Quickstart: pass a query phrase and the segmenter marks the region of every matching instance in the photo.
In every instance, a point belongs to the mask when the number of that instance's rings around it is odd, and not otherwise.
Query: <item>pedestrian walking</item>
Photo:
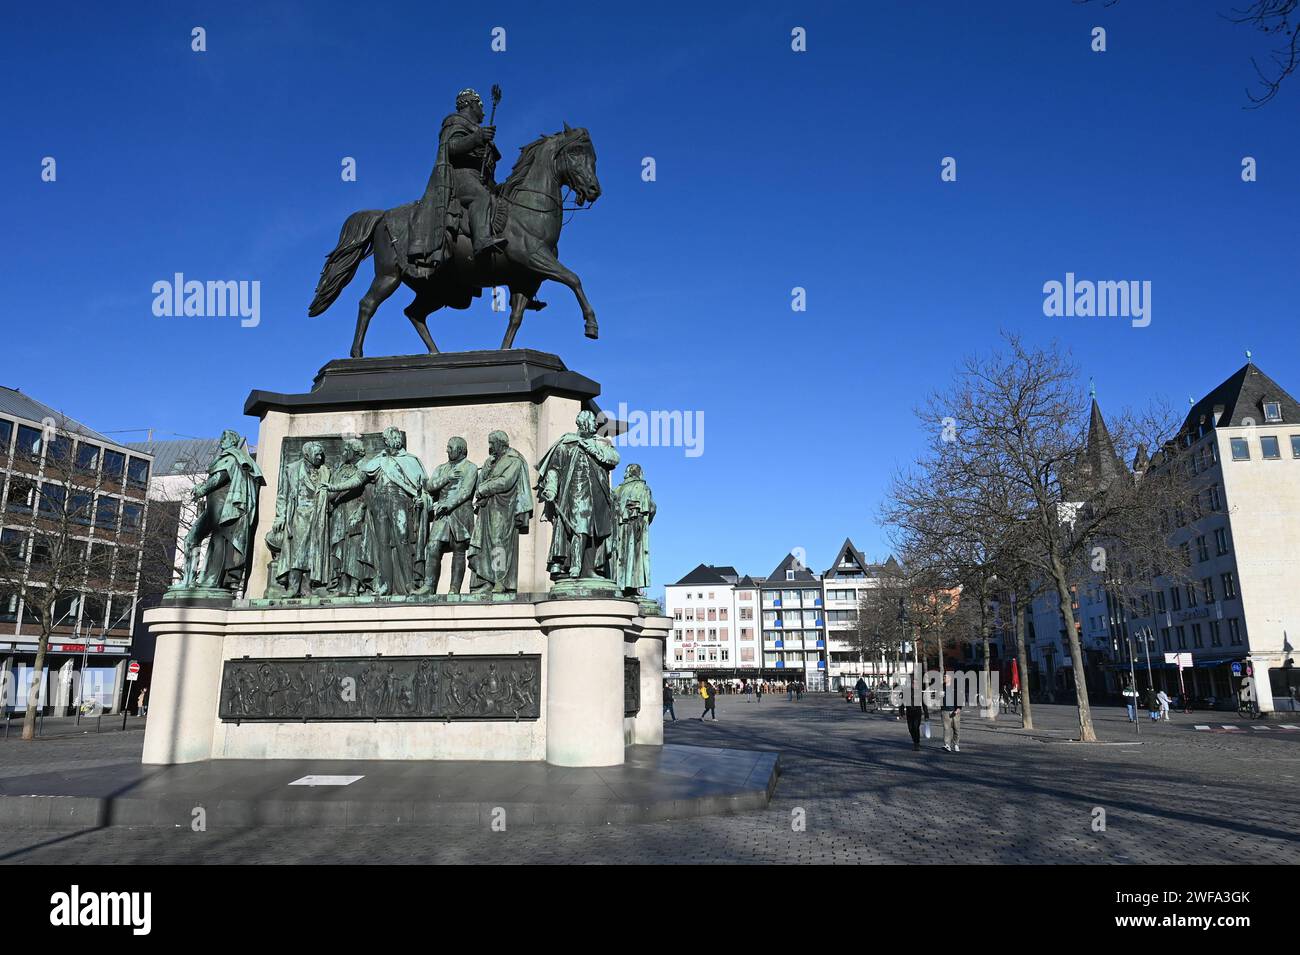
[[[764,684],[760,681],[755,684],[755,696],[756,702],[761,703],[764,690]]]
[[[920,737],[922,721],[929,718],[928,709],[922,699],[920,704],[911,703],[905,704],[905,711],[908,730],[912,740],[914,750],[920,750]]]
[[[1165,690],[1161,689],[1157,694],[1157,698],[1159,705],[1159,719],[1165,721],[1169,721],[1170,717],[1169,713],[1171,701]]]
[[[702,723],[705,717],[712,711],[713,721],[717,722],[716,707],[717,687],[706,680],[700,680],[700,694],[704,701],[704,710],[699,719]]]
[[[868,688],[864,679],[860,677],[855,686],[856,695],[862,712],[867,713],[867,698]]]
[[[144,717],[147,713],[147,699],[148,687],[144,687],[140,692],[137,699],[137,716]]]
[[[960,753],[959,743],[960,721],[962,707],[956,682],[952,674],[948,674],[945,683],[943,706],[941,710],[941,718],[943,725],[944,750],[949,752]]]
[[[1125,699],[1128,718],[1130,722],[1137,722],[1136,707],[1138,695],[1136,690],[1131,683],[1126,683],[1122,692]]]
[[[663,703],[664,713],[670,716],[672,721],[676,721],[674,705],[674,694],[670,684],[665,682],[663,688]]]
[[[801,701],[804,690],[804,684],[801,680],[795,683],[796,701]]]
[[[786,685],[787,689],[787,702],[793,702],[794,698],[794,684],[788,681]]]
[[[1153,687],[1148,687],[1146,695],[1147,699],[1146,701],[1151,721],[1158,721],[1160,714],[1160,705],[1157,692]]]

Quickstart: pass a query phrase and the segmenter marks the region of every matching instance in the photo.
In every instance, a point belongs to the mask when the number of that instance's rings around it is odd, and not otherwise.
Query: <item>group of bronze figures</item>
[[[639,464],[628,464],[622,484],[611,488],[611,476],[620,454],[596,430],[596,415],[585,410],[576,417],[576,431],[565,434],[542,456],[534,485],[528,464],[500,430],[488,436],[489,456],[479,468],[467,460],[467,441],[458,435],[447,442],[447,461],[428,472],[406,448],[406,435],[394,426],[383,431],[382,446],[369,453],[361,437],[304,441],[296,460],[282,463],[273,522],[265,540],[273,556],[265,597],[429,596],[438,592],[443,558],[450,554],[449,593],[462,594],[468,568],[472,594],[510,594],[519,592],[519,535],[528,532],[537,497],[553,530],[546,566],[552,580],[604,579],[613,583],[621,595],[636,596],[650,584],[649,528],[657,509]],[[227,431],[208,478],[193,494],[205,503],[189,537],[185,584],[239,590],[255,522],[260,471],[235,433]],[[202,576],[194,573],[195,554],[205,536],[211,543]],[[327,464],[326,442],[338,445],[337,460]]]

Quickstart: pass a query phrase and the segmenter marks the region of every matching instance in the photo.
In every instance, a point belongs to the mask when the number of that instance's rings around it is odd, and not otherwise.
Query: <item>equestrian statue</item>
[[[375,277],[360,303],[351,357],[362,358],[364,338],[375,309],[404,283],[416,296],[404,310],[430,354],[439,352],[425,322],[440,307],[466,309],[484,288],[504,286],[510,291],[510,318],[501,349],[511,349],[525,309],[541,310],[546,304],[535,297],[542,281],[550,279],[571,288],[583,313],[586,337],[598,338],[597,318],[584,292],[580,278],[559,261],[557,247],[563,224],[563,188],[572,189],[578,208],[594,203],[601,193],[593,144],[586,129],[568,127],[525,144],[510,175],[498,186],[494,170],[500,155],[494,143],[495,126],[485,120],[483,101],[473,89],[465,89],[457,95],[455,111],[442,122],[433,172],[421,200],[391,209],[357,211],[346,219],[336,248],[328,255],[308,315],[318,316],[333,303],[367,256],[374,255]],[[493,114],[501,91],[493,86]]]

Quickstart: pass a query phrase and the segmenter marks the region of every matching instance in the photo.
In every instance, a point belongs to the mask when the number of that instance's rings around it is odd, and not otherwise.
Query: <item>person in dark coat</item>
[[[663,702],[664,712],[670,716],[672,721],[676,721],[674,706],[674,695],[671,686],[665,681],[663,688]]]
[[[860,677],[855,686],[855,692],[862,712],[867,712],[867,702],[868,688],[864,679]]]

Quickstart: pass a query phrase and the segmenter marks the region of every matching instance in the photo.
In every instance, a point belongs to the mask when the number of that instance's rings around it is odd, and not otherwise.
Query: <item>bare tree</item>
[[[1006,336],[1007,350],[987,357],[970,357],[961,365],[954,387],[934,395],[918,413],[923,428],[934,437],[930,449],[911,471],[898,479],[886,516],[906,534],[929,539],[947,538],[953,566],[983,608],[998,591],[998,572],[1014,567],[1016,576],[1038,582],[1056,596],[1070,649],[1081,740],[1094,741],[1083,652],[1073,609],[1074,587],[1107,567],[1108,552],[1143,555],[1141,566],[1158,566],[1168,574],[1186,566],[1184,554],[1159,529],[1161,517],[1188,495],[1180,467],[1163,468],[1159,479],[1138,478],[1121,463],[1120,451],[1149,436],[1132,416],[1116,415],[1105,433],[1085,413],[1076,369],[1060,351],[1026,347],[1016,336]],[[981,622],[981,639],[987,639],[987,616]]]

